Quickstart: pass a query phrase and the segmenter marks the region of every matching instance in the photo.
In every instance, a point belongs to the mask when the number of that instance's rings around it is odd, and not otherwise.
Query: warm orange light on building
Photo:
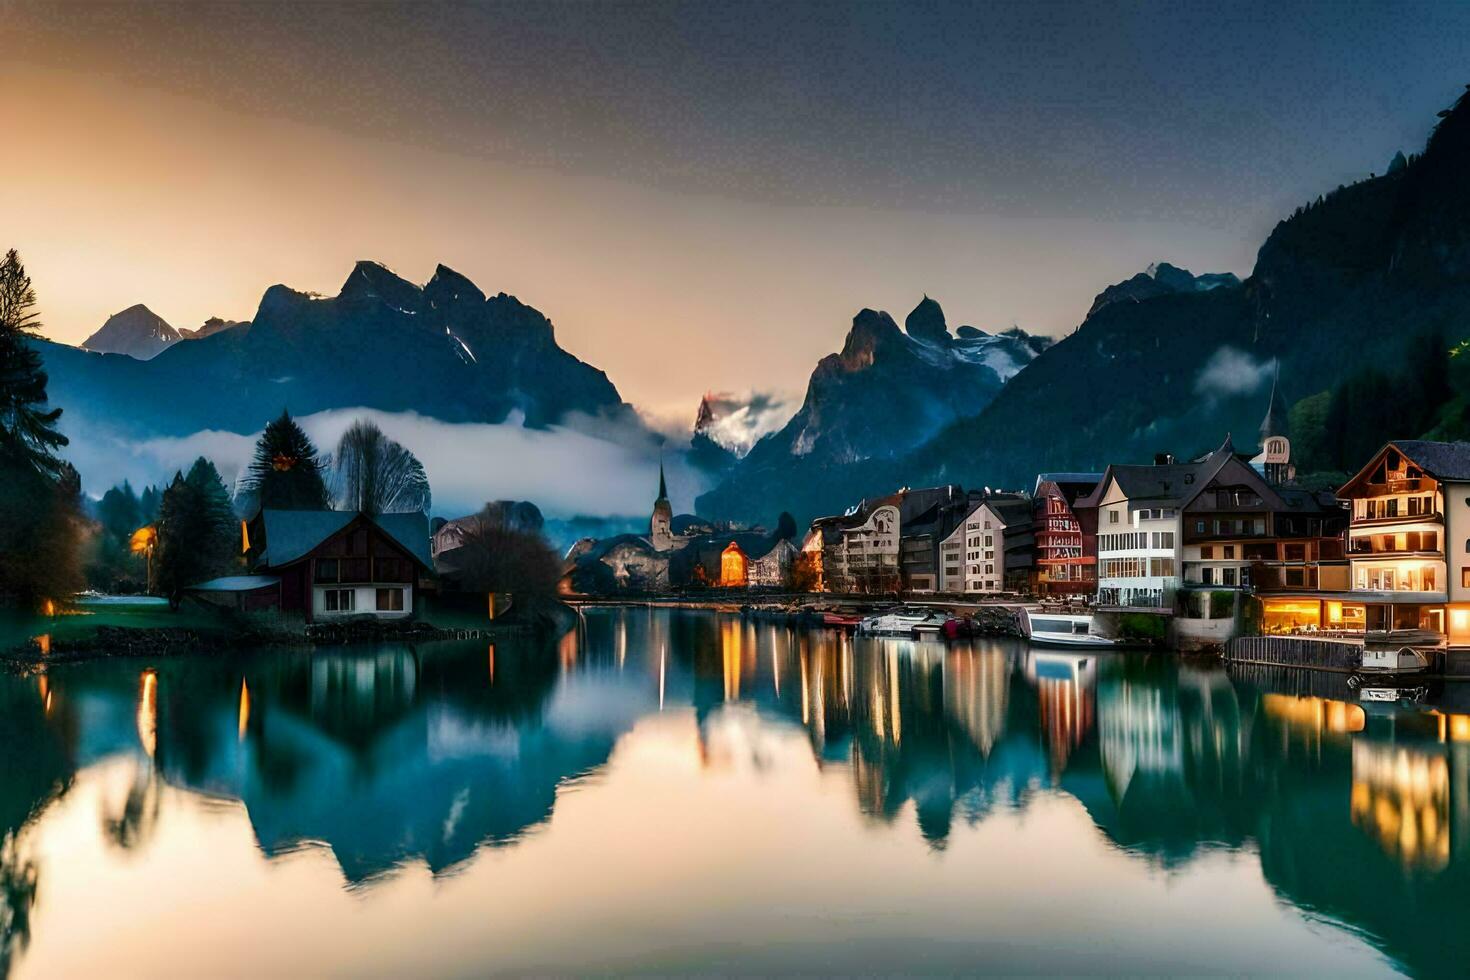
[[[748,580],[748,563],[747,558],[737,543],[732,541],[722,553],[721,558],[721,575],[720,584],[724,587],[746,587]]]

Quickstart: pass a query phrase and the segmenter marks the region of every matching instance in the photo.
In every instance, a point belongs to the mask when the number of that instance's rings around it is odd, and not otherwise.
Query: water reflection
[[[45,904],[48,864],[32,845],[77,785],[96,778],[98,837],[123,857],[156,852],[183,797],[243,812],[256,847],[268,862],[309,849],[329,852],[347,888],[366,893],[407,865],[444,877],[467,869],[483,849],[520,845],[549,823],[564,793],[603,797],[611,759],[639,725],[682,711],[692,723],[647,728],[710,775],[789,771],[793,743],[864,824],[881,835],[916,838],[939,861],[993,819],[1056,820],[1051,800],[1077,808],[1114,853],[1164,875],[1203,874],[1211,854],[1244,854],[1289,905],[1367,939],[1414,973],[1437,972],[1470,951],[1458,925],[1470,857],[1470,715],[1456,711],[1452,690],[1414,703],[1365,703],[1338,678],[1258,672],[1227,673],[1164,656],[1072,655],[991,640],[951,645],[851,638],[745,622],[736,617],[626,609],[590,612],[576,631],[547,648],[509,640],[235,657],[220,655],[58,667],[38,677],[0,680],[0,976],[25,958],[27,944],[53,913]],[[1057,859],[1088,853],[1093,841],[1074,832],[1055,840]],[[1095,901],[1108,903],[1108,881],[1099,879]],[[776,780],[764,792],[794,792]]]

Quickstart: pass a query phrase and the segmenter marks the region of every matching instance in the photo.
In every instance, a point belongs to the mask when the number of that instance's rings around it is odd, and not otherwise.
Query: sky
[[[1162,259],[1195,271],[1249,272],[1263,238],[1297,203],[1386,167],[1395,150],[1415,151],[1465,82],[1470,6],[1432,3],[1028,4],[745,3],[351,4],[52,5],[0,0],[0,82],[9,138],[0,190],[0,247],[18,247],[33,277],[49,337],[78,344],[111,314],[141,301],[179,328],[214,316],[246,320],[272,283],[334,295],[358,258],[373,259],[420,283],[443,261],[489,292],[508,291],[551,317],[561,346],[607,372],[626,399],[655,417],[691,422],[703,392],[759,390],[799,396],[817,359],[840,346],[853,314],[867,306],[902,316],[926,293],[942,302],[951,323],[1062,335],[1077,326],[1096,292]]]

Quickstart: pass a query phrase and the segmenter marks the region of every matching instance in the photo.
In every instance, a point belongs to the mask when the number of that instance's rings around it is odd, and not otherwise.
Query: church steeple
[[[1279,399],[1279,361],[1274,376],[1267,411],[1260,427],[1260,440],[1263,447],[1270,436],[1287,436],[1287,417]]]
[[[667,495],[667,487],[663,463],[661,458],[660,462],[659,493],[652,510],[649,539],[655,551],[667,551],[674,545],[672,529],[673,510]]]

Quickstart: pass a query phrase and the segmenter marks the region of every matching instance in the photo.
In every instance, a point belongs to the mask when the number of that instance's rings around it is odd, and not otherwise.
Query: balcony
[[[1098,589],[1097,604],[1099,608],[1117,611],[1142,611],[1172,614],[1174,610],[1175,589],[1150,589],[1107,587]]]

